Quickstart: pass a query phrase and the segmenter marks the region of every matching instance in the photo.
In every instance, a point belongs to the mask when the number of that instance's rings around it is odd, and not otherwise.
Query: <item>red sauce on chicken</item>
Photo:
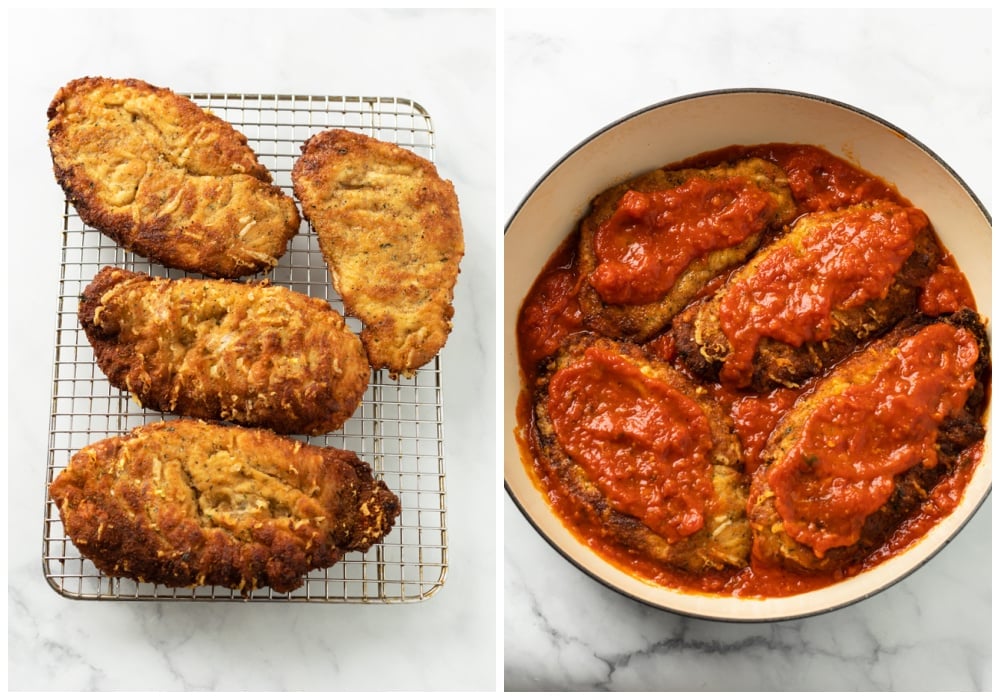
[[[619,356],[590,347],[579,361],[554,373],[549,384],[548,410],[561,446],[583,468],[616,509],[637,518],[672,544],[702,529],[706,502],[713,496],[708,455],[712,445],[708,420],[697,404],[665,382],[644,375],[639,368]]]
[[[885,481],[899,466],[902,453],[926,461],[932,460],[936,417],[963,399],[964,381],[954,381],[975,360],[962,331],[936,323],[932,332],[910,342],[888,368],[821,409],[803,438],[794,468],[790,462],[774,478],[790,521],[807,523],[822,518],[836,521],[835,536],[853,536],[855,514],[871,511],[885,494]],[[698,506],[707,493],[700,462],[705,451],[704,416],[673,394],[670,387],[609,356],[596,354],[552,377],[555,384],[548,407],[562,443],[618,508],[643,520],[654,530],[678,538],[698,527]],[[822,149],[797,143],[730,147],[678,162],[676,168],[705,168],[743,158],[760,157],[784,168],[801,216],[880,199],[901,205],[890,218],[846,222],[830,241],[809,243],[802,263],[786,259],[760,274],[756,303],[768,306],[770,295],[796,300],[809,312],[809,324],[769,323],[759,309],[737,297],[730,302],[730,328],[757,338],[769,336],[804,342],[824,334],[830,304],[860,303],[881,293],[912,247],[913,231],[928,222],[889,184]],[[694,575],[667,567],[609,541],[592,509],[582,508],[542,455],[533,425],[532,392],[540,368],[568,336],[584,329],[577,295],[581,282],[574,259],[580,236],[574,231],[541,272],[525,300],[518,319],[517,337],[524,389],[518,403],[518,439],[525,459],[556,513],[591,549],[631,574],[675,589],[748,597],[786,596],[820,588],[863,571],[907,548],[955,508],[982,453],[981,441],[959,455],[959,466],[928,493],[919,510],[898,527],[888,541],[862,561],[832,573],[799,574],[752,559],[746,568]],[[692,219],[681,224],[675,247],[652,240],[663,235],[659,222],[678,216],[677,192],[624,201],[615,223],[600,235],[605,268],[588,280],[606,299],[642,300],[661,293],[689,262],[713,246],[699,237]],[[721,385],[705,385],[704,392],[730,414],[742,445],[747,479],[758,468],[761,451],[781,418],[810,386],[757,395]],[[934,316],[975,305],[967,280],[948,256],[924,290],[918,310]],[[720,200],[729,202],[737,219],[748,223],[759,204],[737,187]],[[675,352],[668,333],[645,344],[644,349],[663,362],[673,362]],[[836,507],[813,498],[824,486],[852,496]],[[811,285],[782,278],[782,266],[795,266],[797,276],[808,267]],[[685,205],[712,214],[694,191]],[[722,284],[725,272],[705,286],[712,291]],[[832,547],[834,541],[816,537],[815,547]],[[694,485],[685,498],[675,498],[688,481]]]
[[[719,315],[722,328],[732,347],[720,375],[724,383],[742,387],[749,383],[754,355],[760,340],[766,336],[796,347],[805,343],[827,340],[832,334],[832,311],[862,305],[871,300],[885,297],[898,272],[914,250],[917,235],[929,226],[926,216],[914,207],[856,209],[829,221],[818,219],[795,246],[779,246],[753,267],[750,275],[736,280],[722,298]]]
[[[974,371],[979,347],[969,331],[942,323],[928,326],[902,342],[898,348],[867,382],[849,385],[842,392],[819,402],[805,423],[796,442],[770,470],[767,481],[775,494],[775,506],[789,536],[812,549],[818,558],[831,548],[852,545],[858,541],[867,518],[887,503],[895,488],[894,477],[918,465],[927,469],[938,465],[936,445],[940,423],[962,409],[976,381]]]
[[[736,245],[764,229],[772,197],[744,178],[734,177],[719,179],[694,177],[677,187],[669,190],[646,193],[631,191],[625,193],[611,217],[599,227],[593,238],[597,264],[588,281],[605,303],[637,305],[657,302],[672,288],[678,277],[693,261],[712,251]]]
[[[821,148],[805,144],[773,143],[753,146],[736,146],[705,153],[682,162],[680,167],[706,167],[719,162],[743,158],[758,157],[776,164],[786,172],[791,190],[801,212],[830,211],[866,201],[885,200],[908,204],[891,185]]]

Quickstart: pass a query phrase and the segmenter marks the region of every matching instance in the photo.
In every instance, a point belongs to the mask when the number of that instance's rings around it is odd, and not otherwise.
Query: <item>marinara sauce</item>
[[[764,310],[746,305],[744,296],[734,295],[729,304],[729,329],[749,335],[752,342],[768,334],[795,340],[821,339],[829,321],[824,309],[852,298],[859,304],[880,295],[912,250],[913,230],[929,225],[924,215],[887,183],[820,148],[796,143],[733,147],[705,153],[675,164],[676,168],[705,168],[753,156],[767,160],[784,169],[801,217],[875,201],[897,204],[873,223],[862,208],[856,218],[825,229],[813,244],[806,243],[804,261],[785,259],[761,271],[773,296],[796,297],[812,315],[808,324],[770,323]],[[698,473],[707,434],[698,417],[669,387],[632,375],[612,357],[595,355],[559,380],[574,384],[573,391],[554,392],[568,397],[591,385],[589,405],[549,405],[559,441],[617,509],[634,516],[670,541],[701,528],[698,512],[711,493]],[[517,339],[524,388],[518,403],[518,441],[539,485],[562,520],[593,550],[633,575],[676,589],[750,597],[781,597],[819,588],[869,568],[905,549],[954,509],[981,454],[981,441],[963,452],[955,469],[929,493],[917,512],[900,525],[880,548],[860,562],[830,573],[798,574],[754,560],[744,569],[695,575],[665,566],[607,540],[590,510],[581,507],[544,458],[533,423],[532,390],[541,369],[568,336],[585,329],[577,296],[582,282],[576,260],[579,232],[572,232],[542,270],[525,299],[518,318]],[[853,482],[839,480],[837,486],[863,495],[824,515],[838,519],[837,531],[850,538],[861,514],[879,506],[887,481],[900,464],[890,447],[932,461],[935,413],[964,400],[963,388],[947,381],[974,360],[960,332],[948,340],[932,333],[913,341],[897,362],[909,362],[908,370],[885,371],[838,402],[822,407],[811,423],[842,425],[852,397],[858,411],[873,410],[883,418],[832,436],[809,432],[799,449],[821,449],[819,442],[832,440],[844,454],[834,471],[861,464]],[[666,291],[686,265],[710,249],[735,244],[752,233],[764,205],[735,182],[710,185],[694,181],[687,191],[641,195],[630,193],[595,242],[600,262],[589,282],[607,303],[639,304]],[[812,383],[755,395],[723,384],[702,385],[706,395],[730,414],[741,443],[747,478],[760,466],[760,455],[773,429]],[[920,296],[919,311],[934,316],[976,306],[966,278],[946,253]],[[809,481],[792,477],[790,468],[774,477],[787,514],[793,522],[803,499],[790,497],[793,489],[810,489]],[[645,343],[647,353],[669,364],[675,359],[672,342],[666,333]],[[837,545],[836,539],[811,539],[801,536],[818,551]],[[664,435],[657,425],[687,425],[684,435]],[[900,418],[917,403],[926,421]],[[715,292],[728,273],[706,284],[703,294]],[[943,352],[959,364],[950,368],[934,362]],[[702,203],[697,207],[677,205],[684,195]],[[663,472],[677,465],[677,480],[664,479]],[[801,280],[823,278],[820,291]],[[678,211],[701,211],[685,221]],[[825,473],[820,480],[842,479],[842,475]],[[728,231],[713,242],[713,229]],[[936,397],[915,402],[918,393]],[[900,376],[916,378],[900,385]]]
[[[707,458],[712,446],[708,419],[696,403],[667,383],[644,375],[639,368],[617,354],[590,347],[579,361],[553,374],[547,407],[558,439],[575,462],[580,464],[615,509],[634,517],[672,544],[702,529],[706,502],[713,496]]]
[[[805,235],[792,246],[779,247],[752,267],[751,274],[736,280],[722,297],[719,314],[722,329],[731,344],[732,351],[725,361],[721,374],[722,382],[743,387],[750,382],[753,358],[760,340],[769,337],[796,347],[832,337],[832,309],[849,309],[886,296],[900,269],[914,251],[917,236],[929,226],[928,218],[919,210],[911,207],[891,206],[887,207],[850,209],[831,218],[813,215]]]
[[[795,443],[772,468],[767,481],[775,496],[775,506],[787,533],[798,542],[811,548],[818,558],[831,548],[851,545],[859,540],[865,520],[888,502],[895,488],[894,478],[916,465],[929,469],[938,465],[937,438],[943,420],[960,412],[976,382],[974,370],[978,356],[978,344],[968,330],[937,322],[904,339],[867,380],[854,383],[816,402]]]
[[[605,303],[638,305],[657,301],[672,288],[678,277],[692,261],[713,250],[736,245],[764,229],[771,202],[771,197],[745,178],[734,177],[718,179],[694,177],[677,187],[666,191],[648,192],[627,191],[613,215],[595,232],[594,245],[597,264],[588,281]]]

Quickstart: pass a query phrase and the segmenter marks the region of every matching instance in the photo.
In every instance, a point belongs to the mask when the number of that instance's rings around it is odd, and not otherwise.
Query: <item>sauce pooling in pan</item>
[[[925,214],[884,181],[815,146],[792,144],[732,146],[662,168],[665,175],[636,180],[671,182],[670,172],[740,167],[748,159],[764,160],[784,173],[768,186],[791,191],[795,215],[772,220],[757,248],[712,276],[703,276],[693,298],[651,338],[622,337],[581,312],[580,295],[588,287],[617,313],[666,295],[702,257],[746,240],[748,222],[759,221],[766,203],[747,185],[699,182],[695,175],[664,191],[625,192],[603,226],[589,220],[599,263],[587,276],[580,271],[580,229],[569,235],[545,266],[524,301],[518,318],[517,341],[524,386],[518,408],[518,439],[537,482],[564,523],[591,548],[623,570],[669,588],[742,596],[778,597],[816,589],[860,572],[904,550],[953,510],[982,454],[983,416],[989,396],[989,346],[967,279],[937,238]],[[698,395],[718,408],[738,440],[744,485],[754,484],[748,502],[777,498],[777,519],[768,526],[788,537],[786,549],[803,548],[808,558],[776,550],[761,540],[746,565],[715,564],[698,571],[681,569],[624,542],[620,529],[650,528],[676,548],[708,529],[729,526],[703,517],[712,500],[711,430],[698,430],[703,412],[685,412],[685,403],[630,364],[626,373],[608,370],[622,363],[604,356],[568,375],[553,374],[560,349],[584,333],[596,333],[644,354],[651,366],[667,365],[695,383]],[[550,462],[537,426],[537,403],[554,382],[573,382],[561,400],[548,400],[544,418],[554,425],[561,452],[578,461],[594,486],[585,499]],[[708,316],[730,344],[711,374],[704,374],[684,361],[684,353],[711,354],[696,323],[686,339],[680,329],[683,315],[718,294],[724,301]],[[752,370],[767,368],[775,382],[732,381]],[[798,355],[808,356],[796,373],[782,373],[782,366]],[[756,270],[758,285],[740,281],[740,271]],[[789,233],[811,222],[807,237],[795,238]],[[865,350],[877,354],[868,369],[860,359]],[[763,259],[770,245],[782,254]],[[739,343],[749,333],[751,350]]]

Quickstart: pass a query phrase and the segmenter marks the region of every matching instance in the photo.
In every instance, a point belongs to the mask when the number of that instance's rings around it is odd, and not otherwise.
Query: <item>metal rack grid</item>
[[[237,592],[222,587],[174,588],[106,576],[80,554],[65,533],[56,506],[47,495],[48,487],[78,449],[106,437],[123,434],[140,425],[172,418],[140,407],[124,393],[111,386],[95,363],[93,353],[77,317],[78,297],[103,265],[112,265],[173,279],[189,275],[161,267],[121,249],[113,241],[83,224],[68,201],[64,208],[63,240],[56,332],[42,555],[45,578],[56,591],[67,598],[95,600],[226,600],[355,603],[397,603],[423,601],[441,589],[448,571],[440,357],[419,370],[413,378],[391,379],[385,371],[374,372],[360,408],[341,430],[307,441],[357,452],[401,499],[402,512],[390,536],[364,554],[351,553],[332,568],[310,573],[302,587],[288,594],[258,589],[245,599]],[[307,137],[328,128],[347,128],[408,148],[433,161],[434,134],[430,117],[419,104],[400,98],[337,97],[196,93],[186,95],[242,132],[278,184],[291,196],[291,169]],[[312,230],[305,221],[276,268],[268,275],[272,282],[327,301],[343,314],[343,303],[330,284],[329,273]],[[347,316],[348,325],[357,332],[361,322]]]

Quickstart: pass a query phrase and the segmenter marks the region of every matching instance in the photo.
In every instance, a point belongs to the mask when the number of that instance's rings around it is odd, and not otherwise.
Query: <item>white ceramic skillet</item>
[[[987,438],[983,456],[957,509],[908,549],[858,576],[819,590],[785,598],[749,599],[677,592],[642,581],[613,566],[582,544],[556,517],[524,466],[515,437],[517,400],[521,387],[515,336],[516,319],[522,301],[541,268],[586,211],[592,196],[626,178],[700,153],[736,144],[802,143],[820,146],[895,185],[901,194],[927,213],[936,231],[969,279],[981,316],[991,319],[991,217],[973,192],[949,166],[912,137],[882,119],[845,104],[808,94],[769,90],[730,90],[695,94],[658,104],[630,115],[592,135],[553,166],[526,196],[506,227],[504,245],[504,363],[503,440],[506,491],[542,537],[571,562],[598,581],[630,597],[656,607],[700,618],[736,621],[771,621],[813,615],[857,602],[891,586],[926,562],[957,535],[991,490],[990,434]]]

